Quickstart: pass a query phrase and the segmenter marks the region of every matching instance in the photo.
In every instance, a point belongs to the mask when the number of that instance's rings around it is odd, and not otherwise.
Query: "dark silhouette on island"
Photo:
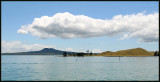
[[[154,56],[159,56],[159,52],[157,50],[154,54]]]
[[[92,56],[97,54],[98,53],[94,53],[93,55],[92,50],[89,54],[89,50],[86,50],[86,53],[80,52],[82,53],[78,52],[80,53],[70,53],[64,52],[63,55],[64,57],[71,56],[82,56],[80,57],[87,56]]]
[[[90,52],[85,53],[81,52],[82,53],[71,53],[73,54],[65,52],[63,54],[64,57],[71,56],[82,56],[80,57],[87,56],[92,56],[93,55],[92,52],[88,53]],[[96,55],[95,53],[94,55]]]

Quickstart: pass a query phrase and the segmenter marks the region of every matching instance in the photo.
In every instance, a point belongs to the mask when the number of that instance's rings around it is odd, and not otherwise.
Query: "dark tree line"
[[[80,52],[82,53],[70,53],[64,52],[63,55],[64,57],[69,56],[82,56],[87,55],[92,56],[93,55],[91,50],[90,54],[88,49],[86,52],[87,53]]]
[[[157,50],[154,54],[154,56],[159,56],[159,52]]]

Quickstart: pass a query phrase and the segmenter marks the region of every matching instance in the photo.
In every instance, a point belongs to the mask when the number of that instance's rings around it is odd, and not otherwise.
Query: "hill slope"
[[[108,51],[95,55],[97,56],[152,56],[154,55],[144,49],[140,48],[133,48],[135,49],[121,50],[116,52],[112,52]]]

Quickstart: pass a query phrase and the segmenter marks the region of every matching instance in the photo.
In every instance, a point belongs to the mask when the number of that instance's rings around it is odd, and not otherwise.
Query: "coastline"
[[[66,56],[69,57],[158,57],[156,56],[104,56],[100,55],[102,56],[98,55],[93,55],[91,56]],[[36,55],[47,56],[56,56],[65,57],[63,55],[59,54],[54,55],[48,54],[44,55],[40,54],[27,54],[29,55],[26,54],[24,55],[30,56],[28,55],[32,56]],[[19,54],[11,54],[13,55],[9,54],[2,54],[1,55],[12,56],[21,55]],[[24,56],[23,54],[22,56]]]

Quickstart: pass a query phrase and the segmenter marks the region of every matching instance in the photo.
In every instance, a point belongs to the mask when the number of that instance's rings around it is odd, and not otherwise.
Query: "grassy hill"
[[[95,55],[98,56],[155,56],[146,50],[141,48],[133,48],[135,49],[122,50],[115,52],[108,51]]]
[[[155,51],[148,51],[153,55],[154,55]]]

